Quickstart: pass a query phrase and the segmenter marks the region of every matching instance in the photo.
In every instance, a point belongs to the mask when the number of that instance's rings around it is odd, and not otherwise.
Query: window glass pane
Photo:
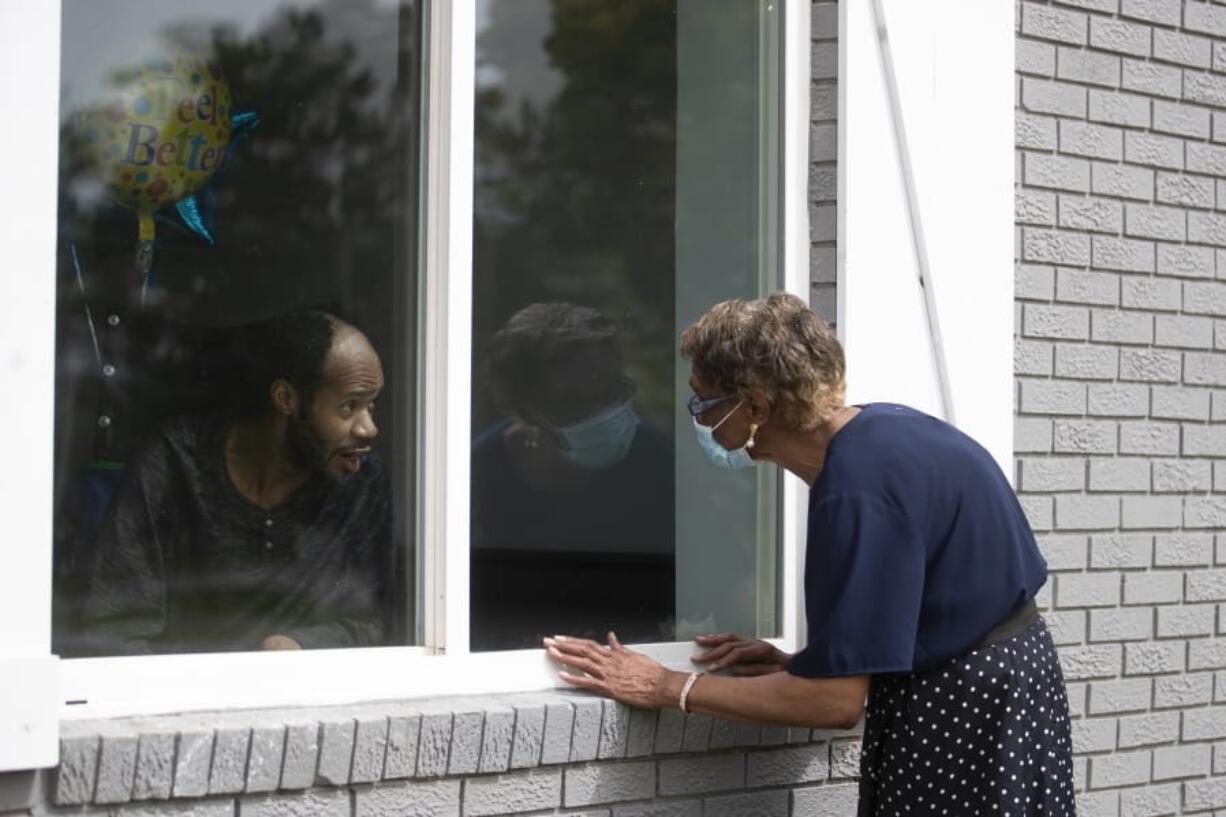
[[[687,410],[689,366],[677,353],[679,332],[719,299],[758,296],[777,287],[777,12],[759,0],[478,0],[474,265],[471,644],[475,650],[536,647],[542,634],[568,633],[599,637],[612,628],[628,641],[672,641],[715,630],[776,635],[776,468],[722,471],[708,463],[696,444]]]
[[[414,471],[417,214],[421,16],[416,0],[66,0],[63,9],[55,475],[55,649],[64,656],[245,650],[294,645],[311,648],[414,643],[416,627],[411,476]]]

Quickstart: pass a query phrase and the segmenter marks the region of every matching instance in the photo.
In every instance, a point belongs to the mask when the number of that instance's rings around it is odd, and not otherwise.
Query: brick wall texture
[[[580,693],[562,692],[384,703],[356,706],[66,722],[61,727],[60,767],[44,775],[0,776],[0,815],[42,815],[232,817],[490,817],[497,815],[565,815],[589,817],[785,817],[792,815],[847,815],[855,812],[860,730],[828,731],[740,724],[676,711],[642,711]]]
[[[810,171],[809,175],[811,303],[815,311],[831,324],[836,323],[836,264],[837,126],[838,8],[836,3],[823,1],[812,4],[811,33],[812,38],[810,104]]]
[[[1024,0],[1017,4],[1016,227],[1016,484],[1052,573],[1041,600],[1062,655],[1073,713],[1079,812],[1085,816],[1226,813],[1226,4],[1192,0]]]

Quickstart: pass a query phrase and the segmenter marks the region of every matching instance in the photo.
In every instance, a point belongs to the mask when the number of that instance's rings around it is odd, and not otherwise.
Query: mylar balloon
[[[231,134],[231,94],[217,64],[185,50],[172,50],[164,56],[155,57],[115,76],[110,97],[102,106],[78,117],[79,133],[94,172],[104,182],[111,198],[138,214],[140,241],[152,242],[154,231],[153,213],[188,196],[205,184],[223,161]]]

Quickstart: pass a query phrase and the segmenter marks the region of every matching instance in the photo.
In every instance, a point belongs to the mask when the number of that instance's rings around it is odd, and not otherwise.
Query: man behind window
[[[240,331],[240,407],[229,416],[181,417],[167,423],[127,468],[121,489],[103,521],[85,580],[81,633],[75,653],[101,655],[361,646],[384,644],[388,576],[391,568],[390,495],[386,475],[369,447],[378,433],[373,417],[374,402],[384,383],[379,357],[360,330],[325,312],[309,311],[280,317]]]

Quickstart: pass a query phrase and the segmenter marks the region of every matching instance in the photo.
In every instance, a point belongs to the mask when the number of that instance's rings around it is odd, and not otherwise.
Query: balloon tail
[[[138,217],[138,241],[135,258],[135,268],[141,282],[140,299],[141,308],[145,306],[152,268],[153,256],[153,242],[155,231],[155,225],[152,212],[139,212]]]
[[[103,362],[91,309],[87,297],[86,289],[76,245],[72,240],[68,244],[70,251],[76,280],[81,297],[99,370],[103,367]]]
[[[135,259],[135,267],[141,282],[140,302],[142,309],[145,305],[152,270],[153,252],[153,241],[149,239],[141,239],[138,243]]]

